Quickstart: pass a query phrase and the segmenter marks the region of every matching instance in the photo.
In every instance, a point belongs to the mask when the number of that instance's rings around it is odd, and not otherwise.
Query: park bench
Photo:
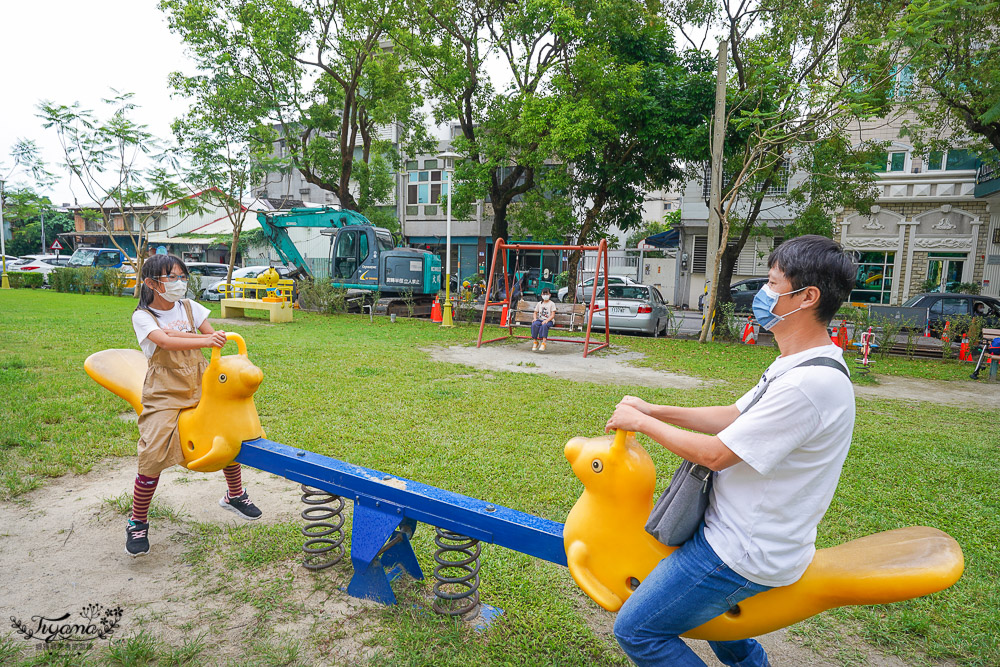
[[[223,295],[221,302],[221,318],[244,317],[246,309],[268,311],[270,322],[275,323],[291,322],[293,306],[291,299],[294,283],[291,279],[280,279],[275,286],[264,283],[255,278],[235,278],[232,284],[221,284],[217,287]]]
[[[561,303],[555,302],[556,314],[552,328],[570,331],[582,331],[586,325],[586,316],[587,308],[585,304],[579,303]],[[518,302],[516,312],[513,321],[515,325],[530,326],[534,320],[534,312],[535,302],[529,302],[523,299]]]

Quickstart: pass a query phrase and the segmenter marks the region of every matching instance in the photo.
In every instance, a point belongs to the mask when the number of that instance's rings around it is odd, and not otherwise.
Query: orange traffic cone
[[[508,322],[509,308],[507,303],[505,302],[502,307],[501,318],[501,326],[508,327]]]
[[[963,334],[962,341],[960,349],[959,358],[960,361],[971,361],[972,359],[971,351],[969,348],[969,344],[967,334]]]
[[[839,328],[833,326],[831,336],[831,342],[834,344],[839,346]]]
[[[949,335],[950,321],[946,321],[946,323],[941,337],[942,343],[946,345],[950,345],[950,337]]]
[[[752,322],[752,318],[748,316],[746,324],[742,333],[741,342],[745,344],[755,344],[753,327]]]
[[[441,304],[438,296],[435,296],[435,300],[432,304],[431,315],[431,321],[435,323],[441,323],[443,319]]]

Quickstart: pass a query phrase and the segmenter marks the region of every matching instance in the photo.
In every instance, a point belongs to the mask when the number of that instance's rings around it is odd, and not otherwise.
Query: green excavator
[[[286,265],[293,268],[292,277],[316,278],[312,269],[290,238],[288,230],[292,228],[322,228],[321,234],[330,237],[330,281],[333,286],[347,289],[349,299],[355,303],[374,303],[378,294],[377,308],[389,313],[420,314],[429,313],[431,304],[441,288],[441,259],[427,250],[398,247],[390,230],[373,226],[369,220],[355,211],[329,208],[296,208],[286,211],[257,213],[257,218],[268,240]]]

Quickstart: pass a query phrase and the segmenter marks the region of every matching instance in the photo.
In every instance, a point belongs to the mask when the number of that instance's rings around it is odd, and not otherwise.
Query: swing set
[[[570,245],[508,244],[499,238],[495,243],[493,260],[490,271],[477,343],[477,349],[484,344],[515,338],[527,339],[531,336],[515,334],[514,329],[518,302],[512,302],[514,283],[511,279],[512,274],[518,282],[517,273],[522,252],[528,250],[541,250],[596,251],[597,255],[593,287],[589,305],[584,315],[586,323],[585,337],[563,338],[549,336],[548,341],[583,343],[583,357],[610,345],[608,293],[608,253],[606,241],[602,239],[597,246]],[[508,329],[507,335],[484,341],[483,337],[488,311],[491,306],[501,306],[501,312],[506,315],[506,320],[500,325]],[[592,324],[594,313],[604,312],[604,343],[591,342]],[[503,282],[503,298],[494,302],[495,286],[499,289],[499,280],[494,277],[499,269]],[[514,274],[508,271],[508,253],[511,249],[516,252]],[[603,306],[598,305],[597,296],[599,281],[603,286]],[[561,304],[556,304],[557,313]],[[517,290],[518,297],[521,290]]]

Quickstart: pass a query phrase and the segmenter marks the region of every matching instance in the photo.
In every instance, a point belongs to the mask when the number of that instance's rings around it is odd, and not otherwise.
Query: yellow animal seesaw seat
[[[186,467],[194,471],[209,472],[220,470],[230,464],[238,456],[242,441],[265,437],[252,396],[263,379],[263,372],[248,359],[245,341],[239,334],[227,333],[227,339],[237,342],[239,355],[221,356],[219,348],[213,348],[210,362],[202,378],[202,395],[198,405],[181,411],[178,427]],[[127,349],[109,349],[92,354],[84,362],[85,371],[99,384],[129,402],[138,414],[142,413],[141,395],[148,364],[142,351]]]
[[[741,602],[738,607],[684,634],[689,638],[724,641],[753,637],[785,627],[835,606],[889,603],[926,595],[948,588],[959,579],[965,564],[959,544],[946,533],[930,527],[910,527],[878,533],[816,552],[814,560],[799,581],[791,585],[770,590]],[[674,547],[664,546],[643,529],[651,510],[656,477],[654,464],[645,449],[636,443],[633,434],[619,431],[615,437],[575,438],[566,443],[565,454],[585,489],[567,518],[563,533],[569,568],[574,580],[594,601],[609,611],[617,611],[633,590]]]

